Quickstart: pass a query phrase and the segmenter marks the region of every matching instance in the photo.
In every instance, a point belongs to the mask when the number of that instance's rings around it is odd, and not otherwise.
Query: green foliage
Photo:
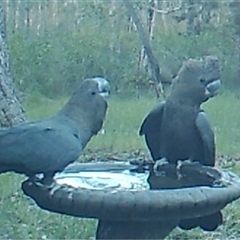
[[[112,53],[109,49],[106,33],[100,33],[96,35],[94,31],[86,31],[85,29],[76,33],[68,33],[64,36],[60,31],[43,36],[30,36],[26,39],[20,34],[14,34],[10,39],[11,57],[11,61],[12,71],[16,82],[21,90],[28,91],[37,90],[49,96],[59,94],[68,93],[73,90],[79,80],[84,78],[101,75],[113,81],[113,86],[116,84],[121,85],[128,81],[134,72],[135,64],[132,60],[134,57],[134,52],[132,52],[129,43],[134,41],[133,36],[129,35],[129,41],[122,43],[122,50],[118,53]]]
[[[138,35],[133,26],[128,20],[124,6],[120,2],[116,2],[116,8],[110,17],[109,12],[110,2],[102,1],[95,2],[79,3],[80,8],[79,17],[74,19],[81,22],[77,26],[70,16],[73,10],[70,4],[59,14],[59,18],[64,20],[59,22],[58,26],[53,24],[45,31],[38,32],[33,28],[20,27],[12,33],[12,23],[8,20],[8,26],[11,70],[18,87],[25,92],[39,91],[49,97],[56,95],[66,95],[73,90],[80,79],[100,75],[110,79],[113,90],[135,91],[149,87],[149,74],[143,69],[138,67],[141,44]],[[222,80],[226,86],[236,86],[239,82],[237,71],[239,67],[239,52],[236,48],[234,28],[230,24],[224,25],[219,25],[218,28],[210,27],[203,29],[200,35],[186,36],[177,32],[179,27],[176,22],[172,30],[165,34],[161,24],[156,24],[154,31],[154,37],[152,45],[160,65],[162,74],[168,81],[176,73],[183,61],[189,58],[197,58],[211,54],[219,57],[222,68]],[[38,5],[31,3],[31,10]],[[142,7],[141,3],[138,10],[140,12]],[[132,30],[127,30],[130,25]]]
[[[221,79],[225,86],[230,87],[237,84],[239,85],[239,78],[237,73],[238,69],[239,61],[239,53],[236,48],[231,35],[227,34],[224,34],[224,31],[220,31],[216,29],[207,29],[199,35],[195,36],[190,36],[180,35],[172,33],[171,35],[164,35],[159,38],[155,38],[154,46],[161,46],[161,51],[156,51],[160,64],[164,70],[162,71],[174,71],[174,74],[178,70],[182,63],[189,58],[197,58],[209,55],[213,55],[219,57],[222,72]]]

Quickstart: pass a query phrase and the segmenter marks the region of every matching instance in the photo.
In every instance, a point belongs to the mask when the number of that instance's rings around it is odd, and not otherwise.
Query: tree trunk
[[[147,20],[146,18],[147,26],[147,30],[149,38],[149,42],[150,41],[153,39],[153,35],[155,22],[155,14],[156,16],[155,10],[154,10],[157,4],[156,0],[150,0],[149,5],[147,12]],[[144,46],[142,46],[141,52],[140,54],[139,65],[147,72],[151,71],[151,69],[148,62],[146,51]],[[144,12],[145,14],[145,11]]]
[[[111,0],[110,3],[110,5],[108,13],[110,21],[111,27],[111,33],[109,39],[110,37],[110,40],[109,47],[112,52],[114,51],[114,42],[116,31],[114,31],[115,29],[115,18],[116,4],[115,0]],[[110,61],[112,60],[111,58]]]
[[[235,30],[236,37],[235,38],[236,51],[238,55],[237,72],[237,76],[240,76],[240,17],[239,13],[240,7],[240,0],[232,2],[231,1],[230,6],[233,17],[233,22]]]
[[[123,1],[128,11],[128,15],[132,18],[136,26],[138,34],[143,46],[144,46],[145,51],[148,58],[149,66],[151,70],[151,74],[153,79],[154,79],[155,84],[155,88],[157,96],[158,98],[162,92],[163,95],[163,91],[161,78],[159,65],[157,60],[155,57],[151,47],[150,42],[149,36],[146,30],[143,26],[139,18],[136,13],[132,4],[131,0],[125,0]]]
[[[14,92],[14,86],[11,74],[10,75],[8,56],[7,42],[6,31],[6,27],[5,16],[2,5],[0,5],[0,124],[3,126],[10,126],[17,123],[24,122],[26,118],[24,111],[21,105]]]

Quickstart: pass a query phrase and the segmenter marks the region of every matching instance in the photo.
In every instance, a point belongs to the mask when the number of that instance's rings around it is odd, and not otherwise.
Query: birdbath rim
[[[240,197],[240,178],[229,171],[221,170],[229,179],[228,186],[215,188],[205,186],[175,189],[151,190],[146,189],[142,190],[126,191],[117,191],[113,189],[105,189],[101,190],[91,189],[85,189],[81,188],[77,189],[70,186],[62,185],[57,184],[55,187],[48,189],[34,184],[28,180],[22,183],[22,188],[24,193],[34,199],[39,207],[49,211],[80,217],[89,218],[94,218],[108,220],[114,219],[121,221],[129,220],[140,221],[156,221],[176,219],[184,219],[204,216],[220,210],[233,201]],[[96,161],[91,165],[96,167]],[[128,164],[125,164],[126,168],[129,169]],[[123,166],[119,162],[119,166]]]

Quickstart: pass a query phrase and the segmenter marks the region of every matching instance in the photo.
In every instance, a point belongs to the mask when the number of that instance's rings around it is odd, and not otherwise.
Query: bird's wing
[[[139,134],[141,135],[145,135],[145,140],[149,150],[154,161],[160,158],[160,142],[161,126],[163,110],[165,105],[165,102],[161,102],[147,115],[142,124],[140,128]]]
[[[215,162],[215,144],[214,133],[212,129],[209,121],[204,111],[200,111],[202,112],[199,112],[196,119],[196,123],[197,129],[198,129],[203,143],[204,153],[204,164],[210,166],[214,166]]]
[[[6,129],[0,131],[0,172],[8,170],[26,173],[27,171],[31,173],[45,172],[58,171],[62,170],[67,165],[77,159],[82,150],[81,141],[80,137],[72,126],[60,124],[53,121],[39,121],[39,122],[23,124],[12,128]]]

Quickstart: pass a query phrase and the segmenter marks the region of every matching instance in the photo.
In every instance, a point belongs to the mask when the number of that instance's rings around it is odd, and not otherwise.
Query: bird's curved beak
[[[207,98],[211,98],[215,96],[219,93],[219,90],[221,85],[221,81],[218,79],[219,80],[215,80],[207,84],[205,88],[205,94]]]
[[[110,93],[110,84],[108,80],[104,78],[100,77],[97,77],[93,79],[98,83],[98,87],[99,93],[102,97],[107,98],[109,97]]]
[[[99,88],[99,93],[102,97],[107,98],[109,97],[110,93],[110,89],[104,89],[106,88],[100,90]]]

